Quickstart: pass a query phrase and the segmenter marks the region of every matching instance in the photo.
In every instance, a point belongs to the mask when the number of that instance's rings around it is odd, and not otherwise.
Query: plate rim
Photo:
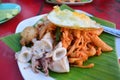
[[[73,2],[75,3],[66,2],[60,3],[56,2],[52,2],[48,0],[46,0],[46,2],[52,4],[56,4],[61,5],[61,4],[74,5],[81,5],[89,3],[90,3],[94,0],[92,0],[85,2]]]

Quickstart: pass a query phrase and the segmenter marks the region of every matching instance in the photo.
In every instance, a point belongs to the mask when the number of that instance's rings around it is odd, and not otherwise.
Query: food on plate
[[[49,69],[52,71],[57,72],[61,73],[59,72],[69,72],[69,64],[67,56],[63,57],[62,59],[55,61],[51,62],[49,66]]]
[[[17,57],[18,61],[25,63],[31,60],[32,57],[31,48],[29,48],[25,46],[23,46],[21,50],[17,55],[16,53],[16,59]],[[20,53],[20,54],[19,55],[19,53]],[[18,58],[18,56],[19,56],[19,57]]]
[[[49,69],[52,71],[60,73],[67,72],[71,71],[70,70],[70,66],[78,67],[83,68],[90,68],[94,67],[94,63],[91,63],[87,65],[84,65],[84,61],[85,63],[90,57],[94,56],[98,56],[104,51],[112,51],[113,49],[98,37],[103,31],[103,29],[100,24],[97,23],[91,19],[86,15],[82,13],[74,12],[67,10],[66,9],[62,10],[57,6],[55,6],[53,10],[46,16],[43,17],[42,20],[38,21],[36,25],[32,27],[26,27],[21,33],[21,38],[20,42],[22,46],[22,49],[16,54],[16,58],[21,62],[30,62],[30,65],[33,71],[37,73],[41,70],[46,74],[44,75],[49,75]],[[27,45],[30,44],[29,46]]]

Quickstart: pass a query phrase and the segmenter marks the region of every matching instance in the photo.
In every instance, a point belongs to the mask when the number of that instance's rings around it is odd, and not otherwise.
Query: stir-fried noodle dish
[[[22,46],[21,50],[18,53],[17,51],[16,57],[19,62],[26,63],[30,63],[30,68],[36,73],[43,71],[47,77],[49,74],[49,70],[60,73],[67,72],[71,71],[70,70],[70,67],[89,68],[91,68],[95,66],[94,63],[91,63],[87,65],[84,65],[85,62],[91,57],[95,56],[99,56],[101,55],[103,51],[112,51],[113,49],[99,38],[99,35],[101,35],[103,31],[103,29],[100,24],[97,23],[91,19],[86,15],[82,13],[74,12],[71,11],[66,9],[65,10],[61,10],[58,6],[55,6],[53,10],[50,13],[46,15],[41,19],[33,26],[27,26],[21,33],[21,38],[20,42]]]

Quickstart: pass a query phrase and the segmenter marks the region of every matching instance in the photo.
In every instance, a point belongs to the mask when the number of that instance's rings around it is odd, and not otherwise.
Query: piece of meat
[[[25,28],[21,33],[21,38],[20,42],[22,46],[24,46],[28,44],[35,38],[38,36],[38,30],[35,28],[31,26],[29,26]]]

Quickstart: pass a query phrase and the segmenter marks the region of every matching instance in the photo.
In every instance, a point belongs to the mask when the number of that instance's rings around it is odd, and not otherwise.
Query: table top
[[[21,7],[21,11],[17,16],[10,20],[2,24],[0,24],[0,37],[6,36],[14,33],[16,28],[19,23],[20,22],[25,19],[41,14],[47,13],[51,11],[54,5],[46,3],[45,0],[2,0],[2,2],[4,2],[9,3],[7,2],[15,3],[19,4]],[[78,9],[83,10],[97,17],[105,19],[110,21],[116,24],[116,28],[119,29],[120,29],[120,0],[93,0],[93,2],[89,4],[74,6],[69,6],[75,9]],[[23,79],[18,68],[18,66],[15,59],[14,52],[2,42],[0,40],[0,80],[23,80]],[[42,5],[42,9],[41,7]]]

